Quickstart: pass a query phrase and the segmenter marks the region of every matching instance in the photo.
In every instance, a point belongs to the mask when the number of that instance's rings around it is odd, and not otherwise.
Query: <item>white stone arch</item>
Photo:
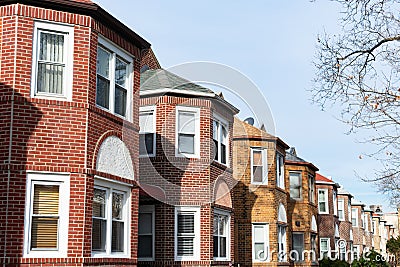
[[[102,143],[98,151],[96,163],[96,170],[100,172],[106,173],[132,180],[134,180],[134,175],[132,159],[129,152],[128,148],[122,140],[116,136],[108,136]]]
[[[287,223],[287,219],[286,210],[283,204],[281,203],[279,204],[278,213],[278,222],[285,223]]]
[[[316,232],[318,232],[317,224],[316,219],[314,215],[312,215],[311,224],[311,231]]]
[[[230,193],[230,189],[228,185],[224,180],[220,178],[215,182],[214,189],[214,200],[215,204],[217,204],[226,207],[232,208],[232,202]]]

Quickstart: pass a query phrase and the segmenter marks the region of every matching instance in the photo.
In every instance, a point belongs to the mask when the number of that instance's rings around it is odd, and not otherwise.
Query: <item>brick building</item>
[[[297,156],[295,148],[291,148],[286,154],[285,163],[285,171],[289,181],[290,195],[288,205],[288,229],[292,236],[292,240],[290,248],[292,254],[293,266],[318,266],[317,262],[319,257],[318,244],[318,230],[317,223],[318,211],[316,199],[315,176],[315,172],[319,170],[312,163],[308,162]]]
[[[285,174],[284,166],[285,150],[289,148],[283,141],[245,122],[235,118],[233,143],[234,167],[234,178],[238,181],[234,191],[234,197],[233,204],[235,212],[235,237],[238,241],[235,245],[235,262],[243,266],[289,266],[289,259],[287,255],[291,238],[288,228],[288,203],[289,187],[288,178]]]
[[[351,261],[352,257],[351,257],[353,249],[353,235],[351,215],[351,201],[353,197],[352,194],[347,191],[341,186],[338,190],[338,203],[339,235],[342,243],[340,244],[339,249],[339,259],[342,260]]]
[[[231,195],[231,190],[235,184],[232,177],[233,151],[232,143],[234,115],[239,111],[213,91],[193,83],[163,69],[151,69],[158,66],[154,54],[149,56],[142,68],[139,117],[140,127],[140,185],[142,189],[140,197],[139,216],[139,266],[208,266],[216,264],[227,266],[234,260],[234,218]]]
[[[339,227],[338,211],[337,190],[339,187],[339,185],[330,179],[318,173],[316,175],[316,185],[318,208],[318,222],[319,236],[320,258],[325,257],[329,257],[333,258],[337,257],[338,249],[338,242],[340,238]]]
[[[354,258],[358,259],[362,254],[364,250],[366,247],[365,228],[366,225],[364,209],[365,206],[366,205],[355,199],[354,198],[351,204],[352,206],[352,215],[353,241],[353,254]]]
[[[0,261],[3,266],[56,266],[137,265],[137,222],[139,191],[137,184],[138,170],[138,113],[140,78],[140,62],[143,50],[149,48],[150,44],[97,5],[88,0],[30,0],[9,0],[0,2],[0,87],[0,112],[1,116],[0,145]]]

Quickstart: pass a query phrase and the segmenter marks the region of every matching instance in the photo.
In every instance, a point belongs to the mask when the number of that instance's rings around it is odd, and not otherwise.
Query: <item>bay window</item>
[[[330,257],[330,239],[328,238],[320,238],[320,252],[321,258],[326,258]]]
[[[338,202],[338,214],[339,220],[344,221],[345,219],[344,201],[344,199],[339,199]]]
[[[230,239],[229,241],[230,225],[230,221],[229,223],[230,218],[229,213],[217,210],[214,210],[213,227],[213,256],[215,260],[229,260]]]
[[[215,154],[213,159],[223,164],[227,164],[228,154],[229,156],[228,150],[229,146],[228,141],[228,128],[227,123],[220,119],[216,118],[218,117],[214,117],[213,122],[213,132],[214,152]]]
[[[155,128],[156,126],[155,107],[140,107],[139,118],[139,123],[140,127],[139,134],[139,156],[155,156],[156,152],[156,133]]]
[[[304,253],[303,255],[304,248],[304,234],[302,233],[293,233],[292,238],[293,246],[293,250],[291,253],[291,259],[295,261],[296,262],[300,262],[304,260]]]
[[[302,195],[302,189],[301,191],[302,185],[301,173],[299,172],[291,172],[289,173],[290,189],[290,197],[294,199],[300,199],[302,198],[301,193]]]
[[[327,214],[329,213],[328,198],[328,190],[326,189],[319,189],[318,192],[318,203],[319,213],[323,214]]]
[[[177,131],[176,141],[177,147],[176,154],[177,156],[194,157],[199,157],[200,153],[200,115],[200,111],[198,108],[182,107],[176,107],[176,121]]]
[[[266,184],[268,183],[267,170],[266,154],[266,149],[258,148],[252,148],[251,151],[251,175],[252,183],[255,184]]]
[[[276,153],[276,182],[277,186],[283,189],[285,189],[284,176],[285,176],[284,171],[284,158],[282,154],[278,153]]]

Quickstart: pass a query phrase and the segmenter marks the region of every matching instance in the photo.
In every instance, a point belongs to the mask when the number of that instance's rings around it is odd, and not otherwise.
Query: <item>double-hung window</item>
[[[138,234],[138,259],[142,261],[154,261],[155,257],[154,258],[155,242],[155,210],[153,205],[144,205],[139,207],[139,211]]]
[[[304,261],[304,252],[303,254],[304,248],[304,234],[302,233],[293,233],[292,237],[293,241],[293,250],[290,255],[292,260],[296,262],[299,262]]]
[[[99,38],[99,43],[97,51],[97,72],[96,95],[96,104],[100,107],[125,118],[130,119],[130,100],[132,96],[132,84],[133,62],[133,57],[122,50],[110,42],[100,37]]]
[[[286,225],[279,224],[278,227],[278,261],[281,262],[285,262],[287,261],[286,244]]]
[[[347,259],[346,255],[347,257],[346,248],[347,244],[345,240],[340,240],[338,241],[339,253],[339,260],[345,261],[347,260],[346,257]]]
[[[339,199],[338,202],[338,216],[340,221],[344,221],[345,219],[344,201],[344,199]]]
[[[214,116],[213,125],[213,131],[214,153],[214,160],[215,160],[223,164],[227,164],[228,154],[228,147],[229,149],[228,140],[228,128],[227,123],[222,120],[215,117]]]
[[[156,133],[155,128],[156,126],[155,107],[148,106],[150,107],[140,107],[139,118],[140,131],[139,132],[139,156],[155,156],[156,150]]]
[[[325,258],[330,257],[330,239],[328,238],[320,238],[320,252],[321,258]]]
[[[93,194],[92,232],[92,255],[100,257],[111,256],[128,257],[129,231],[129,207],[130,191],[129,187],[99,180],[95,180],[95,186]]]
[[[66,257],[68,238],[68,234],[69,192],[69,177],[65,175],[35,174],[28,174],[27,193],[27,202],[25,214],[24,257]]]
[[[311,203],[315,203],[315,180],[314,176],[310,175],[308,175],[308,186],[309,202]]]
[[[229,223],[230,218],[229,213],[217,210],[214,210],[213,229],[213,256],[215,260],[225,260],[223,261],[229,260],[229,256],[230,242],[229,238],[230,228],[230,221]]]
[[[337,215],[337,204],[338,206],[337,199],[337,192],[335,191],[333,191],[333,205],[334,215]]]
[[[318,192],[318,203],[319,213],[323,214],[327,214],[329,213],[328,200],[328,190],[326,189],[319,189]]]
[[[352,221],[350,222],[352,222],[352,226],[354,227],[358,227],[358,210],[357,208],[353,208],[351,209],[352,219],[351,217]]]
[[[176,129],[177,133],[176,142],[177,149],[176,150],[176,156],[184,156],[190,158],[199,157],[200,153],[200,118],[200,111],[198,108],[184,107],[176,107]]]
[[[175,210],[175,260],[179,261],[192,260],[199,260],[200,256],[199,250],[200,246],[200,209],[197,207],[176,207]]]
[[[285,174],[284,173],[284,158],[282,154],[278,153],[276,153],[276,180],[277,186],[283,189],[285,188],[284,179]]]
[[[31,97],[42,97],[58,99],[72,100],[72,84],[73,66],[74,28],[71,26],[56,24],[41,22],[35,22],[35,28],[33,46],[33,56],[32,73],[31,86],[32,90]]]
[[[269,225],[264,223],[253,223],[252,228],[252,244],[253,250],[252,248],[253,260],[255,262],[261,262],[268,261],[269,259]]]
[[[352,222],[352,208],[351,203],[351,199],[349,196],[348,201],[348,221],[351,222]]]
[[[267,157],[266,149],[260,148],[252,148],[251,151],[251,175],[252,183],[255,184],[266,184],[268,183],[267,170],[267,161],[266,157]]]
[[[290,197],[294,199],[300,199],[302,198],[301,193],[302,195],[302,189],[301,191],[302,185],[302,181],[301,172],[291,172],[289,173],[290,187]]]

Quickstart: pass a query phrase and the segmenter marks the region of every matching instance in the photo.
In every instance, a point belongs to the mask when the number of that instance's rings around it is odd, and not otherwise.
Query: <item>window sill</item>
[[[26,253],[22,256],[25,258],[65,258],[67,257],[67,253],[65,252],[54,251],[46,250],[48,251],[45,250],[41,251],[31,251],[28,253]]]
[[[111,254],[97,253],[93,253],[92,251],[92,258],[130,258],[130,256],[126,254]]]

